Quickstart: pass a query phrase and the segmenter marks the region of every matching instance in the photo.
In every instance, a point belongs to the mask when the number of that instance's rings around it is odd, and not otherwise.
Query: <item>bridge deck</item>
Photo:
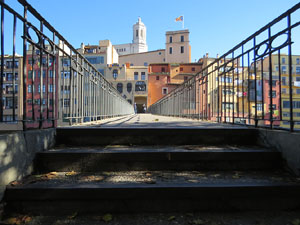
[[[99,121],[76,125],[82,127],[88,126],[89,127],[98,127],[109,128],[113,127],[132,128],[138,127],[139,128],[197,128],[237,128],[235,127],[242,128],[248,128],[245,126],[241,126],[228,124],[224,124],[195,120],[186,118],[182,118],[162,116],[149,114],[135,114],[137,115],[132,115],[112,118],[106,119]]]

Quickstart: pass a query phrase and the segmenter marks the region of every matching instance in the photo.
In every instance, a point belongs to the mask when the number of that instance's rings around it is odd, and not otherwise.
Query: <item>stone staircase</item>
[[[284,169],[284,164],[279,152],[258,145],[258,130],[247,128],[213,128],[209,129],[179,128],[166,129],[158,128],[95,128],[57,128],[57,139],[56,148],[43,152],[37,153],[35,161],[35,170],[34,174],[8,186],[5,193],[6,211],[22,213],[58,215],[67,215],[74,212],[83,213],[116,212],[180,212],[203,211],[279,210],[300,209],[300,180]]]

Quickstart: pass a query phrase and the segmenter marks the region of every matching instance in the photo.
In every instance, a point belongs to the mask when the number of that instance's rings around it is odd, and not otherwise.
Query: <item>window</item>
[[[31,93],[32,91],[32,85],[28,85],[28,93]]]
[[[160,52],[157,54],[161,55],[161,52]]]
[[[127,91],[129,94],[132,90],[132,84],[131,83],[127,83]]]
[[[122,93],[123,91],[123,84],[122,83],[118,83],[117,85],[117,89],[119,93]]]
[[[286,74],[287,73],[286,66],[282,66],[282,74]]]
[[[282,85],[286,85],[286,81],[287,83],[286,78],[287,77],[283,77],[281,78],[282,80]]]
[[[271,104],[273,105],[269,104],[269,109],[272,110],[270,109],[275,110],[276,110],[276,104]]]
[[[104,69],[98,69],[98,73],[99,71],[104,77]]]
[[[296,94],[300,94],[300,88],[299,88],[297,89],[296,90]]]
[[[8,81],[12,81],[13,79],[13,74],[11,73],[7,73],[6,76],[6,80]]]
[[[282,60],[282,64],[285,64],[286,62],[286,60],[283,56]]]
[[[136,37],[138,37],[138,30],[136,30]]]
[[[276,98],[276,91],[272,91],[272,98]],[[269,93],[269,98],[270,96],[270,91]]]
[[[163,89],[162,87],[162,94],[164,95],[168,94],[168,88],[164,87]]]
[[[148,63],[146,62],[144,62],[144,66],[148,66]]]
[[[129,98],[128,101],[127,99],[128,103],[132,104],[132,102]]]
[[[284,94],[288,93],[286,92],[286,88],[283,88],[282,91],[283,95]]]
[[[222,103],[222,109],[224,110],[225,109],[229,109],[229,110],[233,109],[233,103]]]
[[[257,105],[257,111],[262,111],[262,103],[257,103],[256,107]],[[252,107],[255,108],[255,105]]]
[[[66,67],[70,66],[70,59],[63,59],[63,66],[67,66]]]
[[[43,70],[43,78],[47,77],[46,76],[46,70]]]
[[[161,69],[161,72],[165,72],[165,68],[163,66]]]
[[[127,99],[127,97],[124,93],[123,98],[126,99]]]
[[[298,57],[296,60],[296,64],[300,64],[300,59]]]
[[[53,89],[53,84],[50,84],[49,88],[49,92],[53,93],[51,92],[55,91]]]
[[[187,81],[188,79],[188,77],[186,76],[184,76],[184,81]]]
[[[86,57],[87,60],[92,64],[104,64],[104,57],[102,56],[98,56],[96,57]]]
[[[293,101],[293,108],[298,109],[300,109],[300,101]],[[290,108],[290,101],[283,101],[283,108]]]
[[[41,87],[42,86],[38,85],[38,90],[39,94],[41,91]]]
[[[184,53],[184,46],[181,46],[181,53]]]
[[[134,80],[138,80],[138,72],[134,72]]]
[[[43,93],[45,93],[45,85],[43,85]]]
[[[184,42],[184,36],[182,34],[181,38],[181,42]]]
[[[300,81],[300,77],[296,77],[296,81]]]
[[[300,67],[296,67],[296,74],[300,74]]]
[[[233,78],[229,77],[224,78],[226,77],[222,77],[220,79],[219,78],[220,82],[232,83],[232,79]],[[216,76],[216,81],[218,81],[218,76],[217,78]]]
[[[193,73],[195,71],[195,67],[192,67],[191,71],[192,69]]]
[[[49,70],[49,77],[52,78],[53,78],[53,71],[51,70]]]
[[[136,81],[135,87],[135,91],[146,91],[146,83],[143,81],[138,81],[137,83]]]
[[[141,80],[146,80],[146,77],[145,72],[141,72]]]
[[[183,71],[183,67],[180,67],[180,71]]]
[[[169,37],[169,42],[172,43],[172,36]]]
[[[159,80],[159,76],[156,76],[156,80]]]
[[[46,105],[46,99],[43,99],[42,102],[43,105]]]
[[[141,37],[143,37],[143,28],[141,31]]]
[[[172,47],[170,47],[169,50],[169,54],[172,54]]]
[[[118,70],[114,69],[116,70],[113,70],[113,78],[116,79],[117,79],[118,75]]]
[[[272,83],[272,87],[276,87],[276,80],[272,80],[271,85]]]

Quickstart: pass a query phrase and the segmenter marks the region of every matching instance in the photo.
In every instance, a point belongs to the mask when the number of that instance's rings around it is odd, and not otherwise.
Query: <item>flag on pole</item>
[[[184,16],[180,16],[176,18],[175,21],[176,22],[182,22],[182,27],[184,30]]]
[[[183,21],[183,16],[180,16],[175,19],[176,22],[181,21]]]

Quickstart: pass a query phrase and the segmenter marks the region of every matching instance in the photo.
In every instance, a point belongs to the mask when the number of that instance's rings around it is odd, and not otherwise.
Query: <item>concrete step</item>
[[[258,137],[258,131],[254,129],[245,127],[241,127],[222,128],[182,128],[184,127],[176,128],[101,128],[97,127],[83,128],[79,127],[65,128],[57,128],[57,144],[62,144],[70,146],[75,146],[108,145],[112,144],[117,145],[187,145],[223,145],[227,144],[244,145],[255,145]]]
[[[90,172],[104,171],[159,170],[175,170],[173,171],[183,170],[248,170],[269,169],[280,168],[282,164],[281,156],[279,152],[273,151],[255,146],[250,147],[248,146],[224,146],[220,147],[216,146],[200,146],[196,145],[174,146],[127,146],[111,145],[103,147],[68,148],[62,147],[48,151],[37,153],[35,163],[35,173],[42,173],[56,171],[67,171]]]
[[[245,172],[240,171],[228,172],[212,171],[208,172],[198,171],[183,171],[179,172],[171,171],[133,171],[131,172],[75,173],[52,173],[29,177],[21,182],[8,186],[5,193],[6,209],[9,212],[35,214],[58,215],[69,215],[75,212],[80,213],[91,213],[95,214],[103,212],[172,212],[176,211],[185,212],[209,210],[220,211],[265,210],[285,210],[300,209],[300,183],[298,179],[282,171],[266,172],[257,171]]]

